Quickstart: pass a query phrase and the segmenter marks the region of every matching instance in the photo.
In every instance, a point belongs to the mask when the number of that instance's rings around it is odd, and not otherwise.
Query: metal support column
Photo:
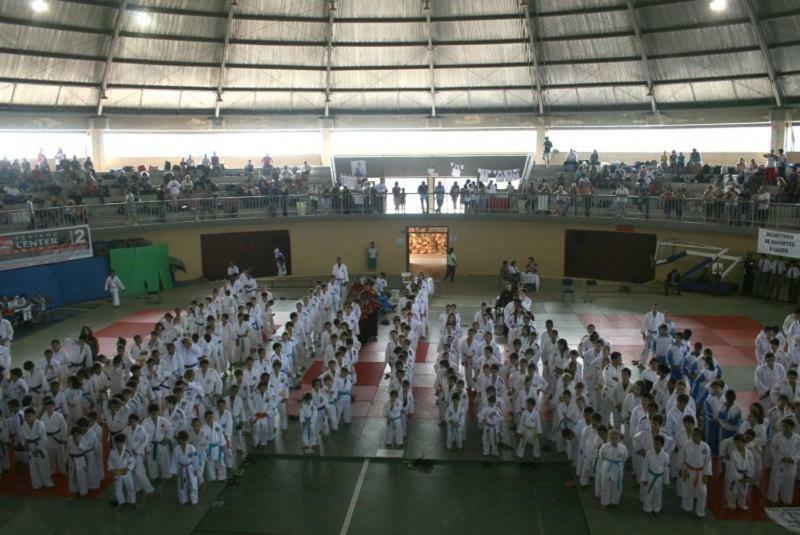
[[[523,28],[523,34],[527,34],[531,69],[531,76],[536,95],[539,112],[540,115],[544,115],[544,99],[542,89],[541,76],[535,39],[535,27],[533,19],[530,12],[527,0],[520,0],[520,7],[523,12],[525,19],[525,24]]]
[[[432,117],[436,117],[437,113],[436,108],[436,96],[435,73],[435,69],[434,65],[435,61],[435,52],[433,42],[433,33],[431,19],[431,0],[423,0],[423,10],[425,14],[428,42],[427,46],[429,66],[431,109],[431,113]]]
[[[107,98],[107,88],[109,75],[113,61],[115,50],[118,40],[123,20],[128,4],[128,0],[121,0],[115,15],[113,26],[113,32],[108,45],[108,51],[103,69],[100,85],[97,107],[97,116],[102,116],[104,102]]]
[[[783,96],[774,65],[764,33],[761,28],[752,0],[741,0],[745,11],[747,14],[764,62],[766,67],[775,101],[778,107],[783,107]]]
[[[334,26],[336,9],[336,0],[329,0],[327,5],[328,13],[327,38],[326,45],[326,67],[325,90],[325,96],[324,111],[325,117],[330,117],[331,76]]]
[[[230,46],[230,39],[232,30],[234,11],[236,5],[236,0],[225,0],[228,4],[228,13],[224,33],[224,39],[222,48],[216,93],[215,112],[215,118],[219,118],[223,98],[222,98],[226,75],[226,66],[228,54]]]
[[[645,46],[642,36],[635,5],[633,0],[626,0],[627,8],[641,57],[642,70],[646,81],[648,94],[650,101],[653,113],[658,114],[657,104],[654,91],[653,79]]]

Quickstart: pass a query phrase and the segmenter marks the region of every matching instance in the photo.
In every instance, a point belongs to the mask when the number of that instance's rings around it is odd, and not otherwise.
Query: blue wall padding
[[[90,258],[10,270],[0,271],[0,293],[12,297],[23,292],[31,299],[38,291],[47,298],[49,306],[60,306],[107,297],[104,286],[109,269],[107,256]]]

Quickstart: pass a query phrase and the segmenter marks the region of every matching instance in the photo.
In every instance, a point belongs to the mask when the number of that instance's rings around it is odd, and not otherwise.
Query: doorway
[[[438,280],[444,277],[446,270],[446,261],[449,244],[449,234],[448,227],[407,227],[407,268],[409,272],[415,273],[423,271]]]

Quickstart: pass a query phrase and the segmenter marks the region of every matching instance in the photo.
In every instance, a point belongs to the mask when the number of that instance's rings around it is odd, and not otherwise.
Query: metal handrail
[[[136,225],[151,225],[208,220],[296,217],[382,215],[389,217],[401,214],[426,214],[421,211],[422,199],[417,193],[407,193],[405,205],[399,205],[391,193],[383,195],[354,193],[345,195],[307,193],[296,195],[181,197],[165,200],[141,201],[0,211],[0,232],[15,230],[49,228],[87,223],[96,228],[112,228]],[[696,198],[675,199],[631,195],[623,198],[610,194],[575,195],[551,193],[502,193],[459,195],[455,203],[449,193],[444,196],[440,215],[473,214],[503,214],[524,217],[538,216],[604,219],[623,222],[646,221],[693,224],[718,227],[743,226],[794,229],[800,228],[800,204]],[[440,217],[435,211],[438,205],[436,194],[430,193],[425,198],[431,216]]]

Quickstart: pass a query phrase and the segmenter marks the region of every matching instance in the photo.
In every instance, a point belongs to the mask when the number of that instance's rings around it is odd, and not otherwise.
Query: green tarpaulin
[[[110,254],[111,266],[127,289],[121,292],[122,295],[134,296],[172,288],[172,280],[170,272],[168,248],[167,243],[142,247],[111,249]]]

